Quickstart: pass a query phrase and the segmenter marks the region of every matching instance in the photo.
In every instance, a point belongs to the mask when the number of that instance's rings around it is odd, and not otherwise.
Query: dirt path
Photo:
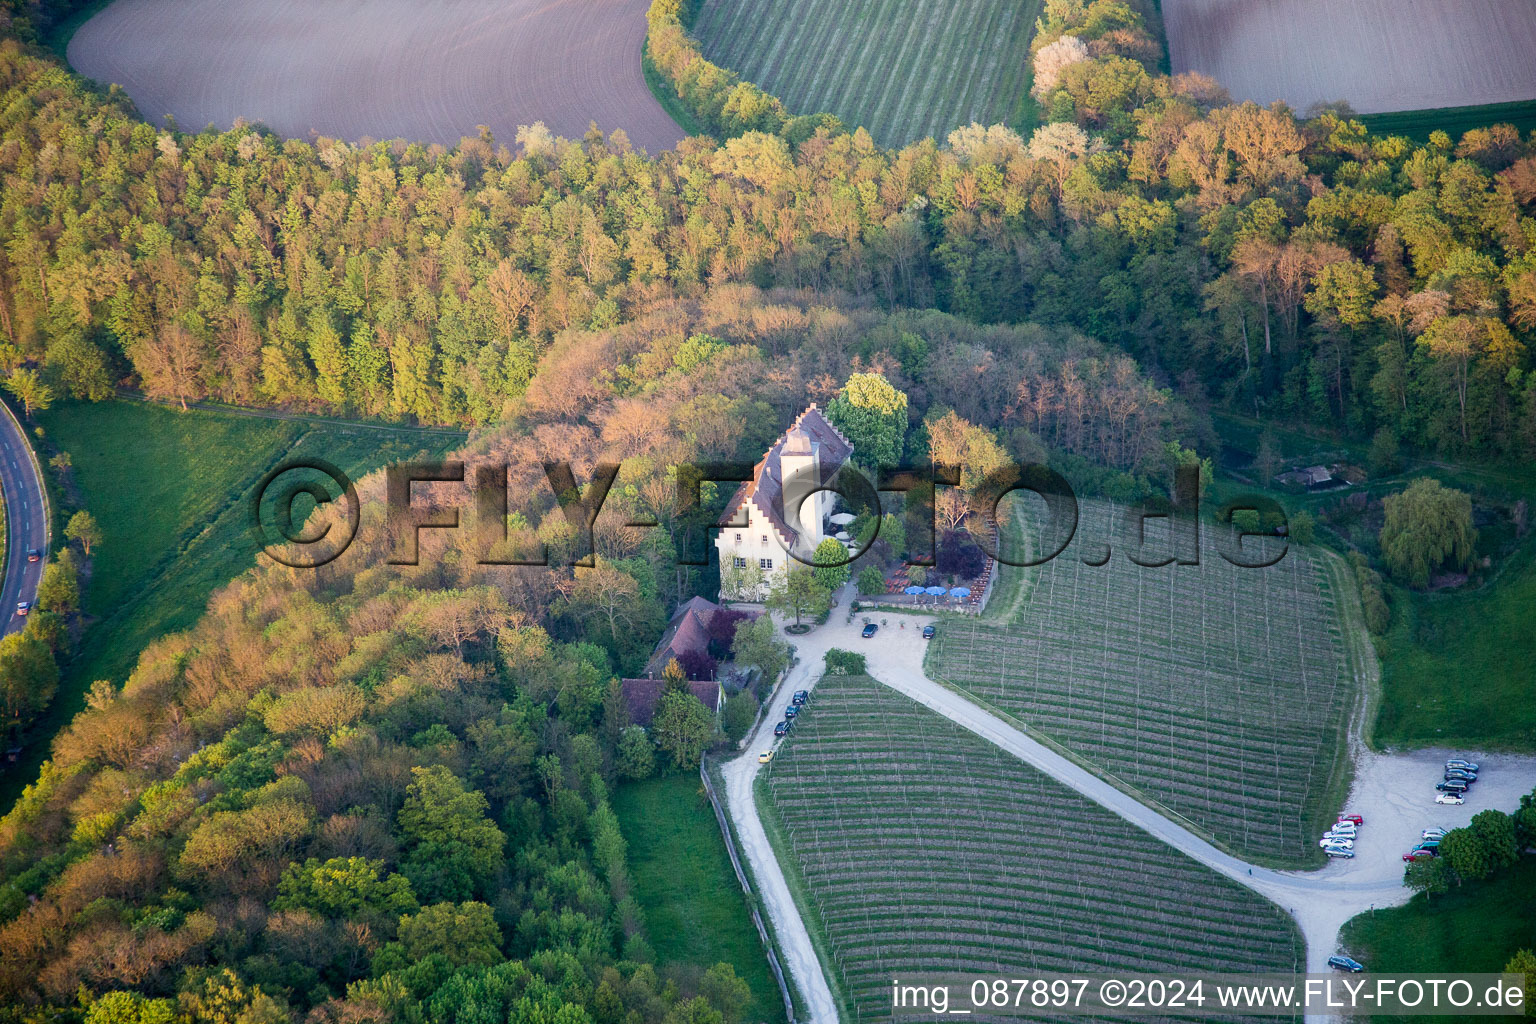
[[[812,687],[823,671],[824,653],[833,646],[864,653],[871,676],[1054,778],[1202,864],[1263,895],[1293,915],[1306,941],[1308,971],[1326,971],[1326,959],[1338,949],[1338,931],[1345,921],[1364,911],[1404,903],[1412,893],[1403,885],[1401,853],[1413,844],[1420,828],[1433,824],[1451,827],[1466,824],[1479,809],[1517,807],[1519,795],[1536,786],[1536,756],[1475,756],[1485,771],[1473,797],[1461,808],[1434,805],[1434,788],[1446,752],[1422,751],[1404,755],[1358,753],[1355,783],[1347,809],[1366,818],[1355,860],[1333,862],[1318,871],[1278,871],[1250,864],[1218,848],[956,692],[928,678],[922,669],[925,646],[919,631],[929,620],[907,615],[886,615],[887,624],[873,641],[860,638],[861,616],[848,623],[842,609],[835,609],[832,621],[796,642],[799,665],[778,693],[743,755],[726,764],[727,801],[780,938],[786,966],[808,994],[816,1024],[837,1019],[829,990],[806,929],[765,836],[752,795],[759,751],[767,748],[789,690]]]
[[[210,123],[228,129],[239,118],[263,123],[282,136],[304,139],[314,133],[353,142],[365,137],[451,144],[487,125],[501,144],[514,145],[517,126],[542,121],[558,135],[579,139],[593,120],[605,131],[624,129],[633,144],[653,153],[673,147],[685,136],[648,90],[639,64],[648,0],[458,0],[451,4],[424,4],[411,0],[246,0],[118,0],[79,28],[66,49],[70,64],[84,76],[122,85],[151,125],[171,113],[183,129],[196,130]]]

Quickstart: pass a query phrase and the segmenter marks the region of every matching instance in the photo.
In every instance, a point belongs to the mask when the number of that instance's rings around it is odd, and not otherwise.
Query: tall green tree
[[[793,615],[798,626],[805,617],[818,618],[830,608],[831,592],[817,580],[813,568],[796,565],[775,578],[766,603],[769,608],[787,616]]]
[[[1464,569],[1471,565],[1477,536],[1473,523],[1471,499],[1468,495],[1427,477],[1415,480],[1401,493],[1384,497],[1385,520],[1379,534],[1383,558],[1391,571],[1412,586],[1425,588],[1432,573],[1443,568]]]
[[[854,373],[828,406],[827,418],[852,443],[854,460],[867,467],[896,466],[901,458],[907,423],[908,398],[879,373]]]
[[[422,899],[460,901],[487,890],[501,868],[505,837],[487,815],[488,803],[481,791],[468,789],[463,782],[443,765],[412,768],[412,778],[397,820],[406,843],[401,869]]]

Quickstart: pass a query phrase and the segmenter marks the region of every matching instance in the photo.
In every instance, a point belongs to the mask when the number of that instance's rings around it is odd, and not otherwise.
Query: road
[[[6,506],[8,533],[5,573],[0,592],[0,614],[6,617],[4,634],[17,633],[25,624],[25,619],[15,613],[19,601],[34,602],[45,562],[27,562],[27,551],[32,548],[46,552],[48,528],[43,486],[30,455],[26,438],[14,416],[0,413],[0,482]]]
[[[1356,865],[1354,872],[1336,864],[1311,872],[1278,871],[1248,863],[1228,853],[950,689],[928,678],[922,669],[925,646],[919,631],[930,619],[893,614],[874,640],[861,639],[862,617],[846,623],[845,605],[834,610],[832,621],[804,637],[795,638],[798,663],[771,700],[768,711],[749,740],[742,755],[724,764],[727,805],[778,936],[784,963],[808,1005],[810,1024],[836,1024],[836,1005],[805,926],[769,844],[753,796],[753,783],[759,771],[758,753],[774,744],[772,732],[792,689],[812,689],[822,673],[826,650],[836,647],[864,653],[871,676],[1057,780],[1209,868],[1261,894],[1290,913],[1301,929],[1307,948],[1308,972],[1326,972],[1326,959],[1336,951],[1340,926],[1358,913],[1405,902],[1412,893],[1402,884],[1402,864],[1393,857]],[[1361,841],[1369,834],[1371,811],[1365,810],[1368,819]]]

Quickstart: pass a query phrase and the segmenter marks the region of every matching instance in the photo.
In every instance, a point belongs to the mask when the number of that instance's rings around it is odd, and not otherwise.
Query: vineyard
[[[1120,971],[1292,971],[1303,954],[1299,937],[1281,909],[1203,867],[959,727],[865,677],[826,677],[816,688],[813,706],[760,781],[760,802],[799,874],[799,882],[849,1013],[860,1019],[887,1019],[891,978],[926,972]]]
[[[928,675],[953,683],[1056,740],[1078,755],[1200,826],[1233,851],[1248,857],[1291,862],[1317,857],[1312,836],[1339,796],[1346,771],[1344,735],[1354,690],[1348,676],[1338,620],[1321,562],[1293,545],[1278,565],[1263,569],[1235,568],[1216,549],[1217,528],[1203,528],[1200,565],[1147,568],[1132,563],[1116,539],[1125,509],[1085,501],[1076,540],[1061,556],[1041,567],[1003,572],[1030,574],[1008,621],[960,620],[944,626],[929,652]],[[1106,565],[1086,565],[1102,557],[1106,539],[1115,548]]]
[[[703,0],[693,30],[706,56],[781,98],[792,113],[832,112],[852,128],[863,125],[883,145],[900,145],[930,135],[942,141],[951,129],[976,121],[987,124],[1013,120],[1028,87],[1029,45],[1041,0],[1019,3],[1008,0],[857,0]]]

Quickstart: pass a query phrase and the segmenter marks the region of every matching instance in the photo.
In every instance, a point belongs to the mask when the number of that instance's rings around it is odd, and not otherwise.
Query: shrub
[[[866,660],[864,655],[854,652],[834,648],[827,651],[825,658],[826,669],[829,674],[842,675],[863,675],[866,671]]]
[[[885,576],[878,567],[868,566],[860,572],[857,583],[860,594],[868,596],[882,594],[885,590]]]

